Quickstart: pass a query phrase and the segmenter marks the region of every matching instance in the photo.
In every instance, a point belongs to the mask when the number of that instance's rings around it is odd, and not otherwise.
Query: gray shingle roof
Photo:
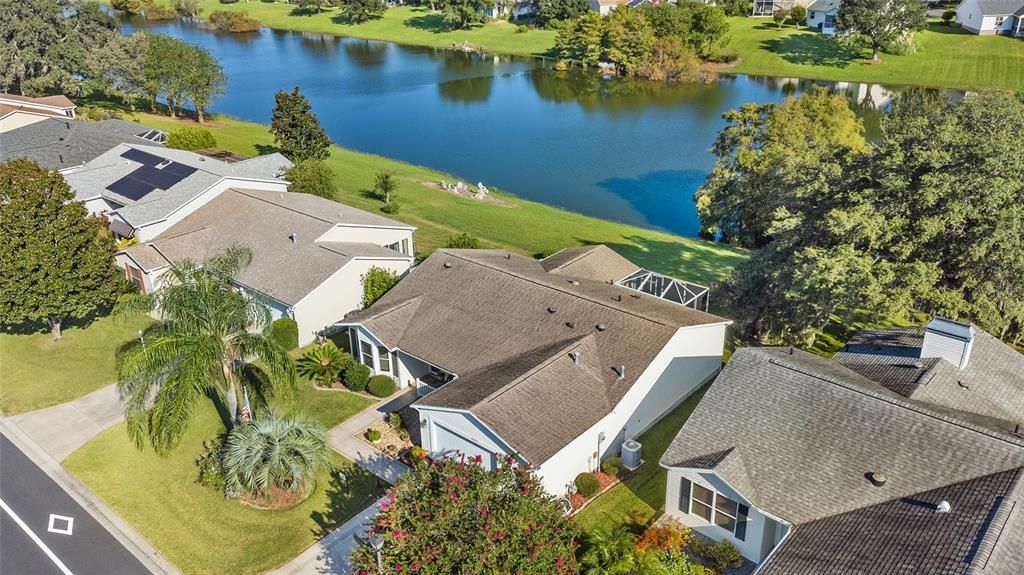
[[[1020,11],[1024,11],[1024,0],[976,0],[984,16],[999,16],[1014,15]]]
[[[135,228],[154,222],[160,221],[192,199],[226,177],[246,178],[267,180],[274,179],[292,163],[277,153],[235,163],[230,163],[203,156],[194,152],[151,146],[119,144],[112,147],[77,170],[64,176],[80,200],[101,196],[123,207],[116,209],[116,213]],[[108,189],[110,185],[133,172],[143,164],[121,156],[132,148],[194,168],[194,172],[166,189],[158,189],[136,200],[123,196]]]
[[[809,11],[828,12],[838,9],[841,0],[817,0],[810,4],[808,8]]]
[[[544,269],[551,273],[589,279],[597,281],[619,281],[639,270],[638,266],[603,244],[564,249],[542,260],[541,264]]]
[[[378,257],[405,258],[401,253],[369,243],[315,242],[316,238],[339,223],[386,222],[390,220],[308,194],[229,189],[152,240],[129,248],[124,252],[148,271],[185,259],[199,263],[234,243],[244,244],[252,251],[252,262],[237,278],[239,283],[288,305],[294,305],[352,259],[358,257]],[[294,233],[297,239],[293,242],[288,236]],[[394,221],[394,226],[407,227]]]
[[[546,272],[544,262],[496,250],[438,250],[369,309],[350,314],[345,322],[360,323],[391,348],[399,348],[459,376],[419,401],[419,405],[470,409],[533,464],[540,464],[600,418],[608,414],[679,327],[723,322],[727,320],[600,281]],[[582,365],[576,366],[567,354],[579,350]],[[613,367],[625,365],[625,377],[620,380]]]
[[[891,328],[880,330],[864,330],[855,335],[834,359],[853,370],[904,396],[916,400],[1005,422],[998,427],[1012,429],[1019,424],[1024,428],[1024,356],[997,339],[981,330],[976,330],[968,365],[962,370],[945,360],[919,359],[923,340],[923,331],[919,328]]]
[[[962,538],[975,536],[956,529],[932,531],[927,539],[913,531],[912,507],[898,501],[1024,466],[1024,439],[964,421],[905,398],[835,362],[792,348],[741,348],[732,357],[661,459],[664,466],[712,469],[756,506],[795,525],[794,538],[807,525],[852,513],[852,519],[836,519],[837,523],[822,523],[820,536],[810,529],[810,542],[792,547],[798,565],[774,573],[889,573],[909,551],[910,547],[878,546],[870,541],[906,540],[915,553],[955,554],[962,551]],[[876,531],[868,538],[836,535],[859,525],[871,525]],[[865,478],[868,472],[884,472],[888,483],[878,488]],[[845,552],[859,553],[862,561],[855,566],[842,564]],[[987,490],[975,485],[963,490],[964,497]],[[799,550],[816,548],[810,555]],[[923,552],[918,545],[932,545]],[[948,571],[906,571],[925,573]]]
[[[47,168],[60,170],[82,165],[96,158],[121,143],[132,143],[153,146],[159,146],[136,136],[153,128],[120,120],[107,120],[96,122],[85,122],[69,119],[46,119],[0,134],[0,160],[26,158],[34,161]]]

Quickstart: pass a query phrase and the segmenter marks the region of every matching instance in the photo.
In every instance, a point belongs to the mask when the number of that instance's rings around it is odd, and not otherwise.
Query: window
[[[691,514],[701,518],[709,524],[713,524],[727,531],[741,541],[745,540],[749,511],[749,507],[718,493],[684,478],[680,478],[679,499],[679,511]]]
[[[738,508],[738,503],[718,493],[715,502],[715,524],[731,532],[735,532],[737,520],[736,519]]]
[[[142,271],[137,268],[125,264],[126,277],[133,283],[136,285],[141,292],[145,293],[144,275]]]
[[[373,346],[368,342],[360,340],[359,344],[360,348],[360,360],[363,364],[372,369],[374,368],[373,353]]]
[[[404,238],[401,242],[402,247],[401,252],[406,255],[413,255],[410,253],[409,246],[409,240]]]
[[[1006,18],[1005,16],[997,16],[995,19],[995,28],[1002,28]]]
[[[400,243],[398,242],[394,242],[396,243],[389,244],[385,246],[387,248],[396,251],[400,251]]]
[[[825,16],[824,28],[829,29],[835,27],[835,15],[829,14]]]
[[[390,354],[386,347],[380,346],[378,348],[378,357],[379,367],[378,371],[391,373],[391,359]]]
[[[710,523],[712,519],[712,515],[714,492],[694,483],[693,489],[691,509],[691,513],[701,517]]]

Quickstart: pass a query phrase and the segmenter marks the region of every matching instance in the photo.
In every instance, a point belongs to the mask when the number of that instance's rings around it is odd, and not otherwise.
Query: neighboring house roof
[[[139,136],[153,129],[139,124],[114,119],[95,122],[83,122],[71,119],[49,118],[0,134],[0,160],[27,158],[47,168],[61,170],[82,165],[93,160],[117,145],[124,143],[134,143],[152,146],[155,144]]]
[[[1024,14],[1024,0],[976,0],[983,16],[996,16],[1019,15]]]
[[[808,11],[825,12],[837,11],[842,0],[817,0],[808,6]]]
[[[612,410],[680,327],[719,323],[727,320],[599,280],[545,271],[564,267],[570,260],[565,254],[541,261],[497,250],[439,250],[417,267],[373,306],[346,316],[345,323],[362,325],[391,349],[398,348],[458,376],[420,400],[415,405],[470,410],[532,464],[541,464]],[[569,352],[579,352],[579,366],[571,358]],[[615,276],[617,272],[599,273],[600,278]],[[604,250],[596,250],[590,255],[601,258]],[[615,369],[625,366],[622,379]]]
[[[1024,355],[981,330],[974,330],[969,362],[963,370],[947,361],[933,358],[922,359],[923,329],[910,327],[860,331],[833,359],[854,371],[905,397],[940,408],[959,411],[990,419],[989,425],[1012,430],[1018,425],[1024,428]],[[965,413],[964,418],[980,421]],[[963,338],[972,335],[964,331]]]
[[[143,145],[120,144],[113,147],[77,170],[64,176],[80,200],[100,196],[117,205],[116,214],[136,228],[163,219],[189,201],[226,177],[269,180],[277,179],[283,171],[292,165],[284,156],[276,153],[232,163],[210,158],[194,152]],[[158,181],[161,170],[151,168],[164,162],[172,162],[178,177],[170,177],[165,181]]]
[[[51,107],[66,108],[64,109],[77,107],[70,99],[63,95],[56,95],[40,97],[29,97],[4,93],[0,93],[0,104],[16,104],[14,105],[24,104],[30,107],[33,105]]]
[[[619,281],[637,271],[641,268],[605,245],[591,245],[564,249],[542,260],[541,265],[547,272],[568,276],[572,276],[599,281]]]
[[[252,253],[252,261],[237,278],[238,283],[287,305],[294,305],[354,258],[409,258],[393,250],[370,243],[317,242],[317,238],[338,224],[373,224],[409,228],[403,224],[319,197],[298,193],[229,189],[150,241],[130,247],[123,252],[148,272],[185,259],[200,263],[235,243],[248,247]]]
[[[1018,573],[1024,562],[1018,551],[1024,543],[1024,502],[1019,485],[1024,459],[1024,438],[971,423],[905,398],[831,360],[790,348],[741,348],[732,357],[660,461],[666,467],[711,469],[758,508],[794,525],[790,535],[766,562],[764,574],[967,573],[988,561],[987,573]],[[868,481],[868,473],[883,473],[888,480],[880,488]],[[953,505],[950,514],[936,514],[935,505],[944,498]],[[1016,504],[1012,525],[998,521]]]

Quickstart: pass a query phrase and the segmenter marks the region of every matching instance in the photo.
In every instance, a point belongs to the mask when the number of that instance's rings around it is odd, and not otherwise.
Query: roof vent
[[[617,294],[615,299],[617,300],[615,301],[621,302],[622,300],[622,296],[621,294]]]
[[[511,260],[511,253],[507,253],[506,255],[506,259],[509,260]]]
[[[293,242],[291,243],[296,243],[297,239],[297,233],[290,233],[288,236],[288,238]]]
[[[443,263],[444,268],[450,268],[452,267],[452,263],[449,261],[447,261]]]
[[[568,353],[569,357],[573,360],[574,365],[579,366],[580,364],[580,356],[581,358],[580,352],[576,351],[575,351]]]
[[[946,500],[941,500],[935,507],[935,511],[939,513],[947,513],[951,511],[951,504]]]
[[[881,487],[885,485],[887,481],[887,479],[884,473],[878,472],[868,472],[866,475],[868,480],[876,487]]]
[[[548,307],[547,310],[549,313],[553,314],[557,311],[557,307],[553,305],[552,305]]]
[[[921,361],[919,360],[914,363],[914,367],[918,369],[922,369],[924,367],[924,363]]]
[[[925,328],[920,358],[938,358],[946,360],[962,370],[967,367],[976,333],[974,326],[939,317],[935,317]]]
[[[575,327],[575,323],[571,321],[568,321],[564,324],[570,329],[574,329]]]
[[[576,286],[580,285],[579,282],[579,281],[572,279],[570,280],[569,281],[570,285]]]
[[[598,332],[599,331],[605,331],[606,329],[606,325],[601,323],[600,323],[595,326]]]
[[[619,366],[613,368],[613,369],[616,373],[618,377],[619,381],[620,380],[624,379],[625,375],[625,368],[624,364]]]

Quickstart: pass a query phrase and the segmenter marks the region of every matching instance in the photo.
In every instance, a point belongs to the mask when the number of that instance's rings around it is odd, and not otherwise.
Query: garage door
[[[496,455],[464,435],[440,425],[434,424],[434,453],[441,456],[453,456],[458,452],[465,454],[470,460],[478,455],[482,458],[482,466],[486,469],[495,470]]]

